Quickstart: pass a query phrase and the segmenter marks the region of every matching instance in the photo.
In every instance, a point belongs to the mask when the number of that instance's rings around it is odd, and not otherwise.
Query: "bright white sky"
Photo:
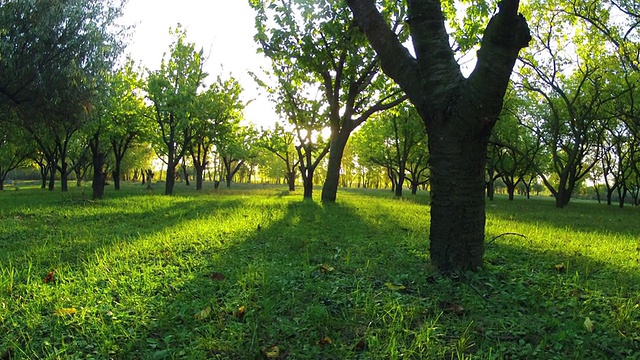
[[[208,58],[205,71],[209,74],[208,83],[212,82],[218,74],[226,79],[230,74],[240,82],[244,89],[244,101],[254,100],[245,108],[245,119],[259,126],[270,126],[278,119],[272,104],[268,101],[267,97],[248,74],[248,70],[259,74],[261,67],[268,68],[269,62],[261,55],[256,54],[257,45],[253,40],[254,32],[254,13],[246,0],[129,0],[122,20],[123,24],[135,24],[134,33],[125,52],[131,55],[133,59],[152,71],[158,69],[164,53],[168,51],[172,38],[169,34],[169,27],[175,28],[179,22],[187,31],[187,40],[195,43],[197,48],[203,48]]]

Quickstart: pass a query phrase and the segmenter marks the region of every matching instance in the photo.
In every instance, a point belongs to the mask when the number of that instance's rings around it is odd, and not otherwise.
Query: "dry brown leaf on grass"
[[[333,342],[331,338],[327,336],[325,336],[317,342],[319,343],[317,344],[322,345],[329,345],[333,344]]]
[[[211,274],[211,279],[214,281],[221,281],[225,279],[225,276],[222,274],[217,272],[213,272],[212,276]]]
[[[47,275],[45,276],[44,281],[46,283],[54,283],[55,281],[54,273],[54,269],[51,269]]]

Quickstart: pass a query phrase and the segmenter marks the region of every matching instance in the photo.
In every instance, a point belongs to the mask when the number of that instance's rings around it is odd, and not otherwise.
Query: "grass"
[[[560,211],[545,199],[507,201],[500,198],[488,204],[486,264],[480,271],[444,279],[428,264],[428,199],[423,195],[396,200],[386,191],[342,190],[335,205],[301,201],[301,193],[289,193],[282,187],[257,186],[197,193],[178,185],[178,195],[167,197],[145,191],[143,186],[129,184],[120,192],[108,191],[104,201],[89,201],[90,188],[73,189],[66,194],[25,187],[0,193],[0,359],[50,358],[184,359],[388,359],[411,358],[440,359],[535,359],[639,358],[640,344],[640,208],[621,209],[590,203],[574,203]]]

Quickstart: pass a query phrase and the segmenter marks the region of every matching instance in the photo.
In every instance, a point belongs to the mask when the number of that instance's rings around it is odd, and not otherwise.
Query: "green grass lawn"
[[[164,197],[159,183],[152,193],[139,184],[127,184],[121,193],[108,188],[105,201],[90,201],[91,188],[73,188],[66,194],[25,187],[0,193],[0,358],[229,359],[470,359],[638,359],[640,351],[640,209],[609,207],[592,203],[574,203],[564,210],[555,209],[552,200],[516,198],[513,203],[501,198],[487,204],[487,244],[484,269],[450,278],[440,277],[428,263],[429,210],[426,195],[396,200],[389,191],[341,190],[337,203],[329,206],[301,201],[301,192],[289,193],[284,187],[254,186],[198,193],[178,183],[176,196]]]

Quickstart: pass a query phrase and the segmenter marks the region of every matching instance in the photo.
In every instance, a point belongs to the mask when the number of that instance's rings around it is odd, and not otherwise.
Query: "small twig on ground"
[[[503,233],[494,237],[486,243],[485,247],[487,247],[501,237],[509,235],[518,236],[527,239],[527,236],[526,236],[522,234],[510,232],[506,232],[508,233]]]

